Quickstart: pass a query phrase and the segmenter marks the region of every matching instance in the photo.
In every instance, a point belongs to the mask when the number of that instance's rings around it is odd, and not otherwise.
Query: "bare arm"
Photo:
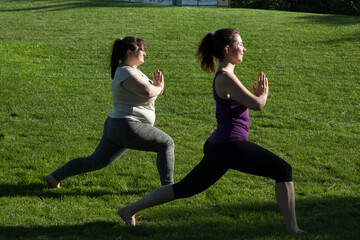
[[[138,96],[145,98],[151,98],[156,96],[161,95],[164,89],[164,78],[161,72],[157,71],[158,72],[153,72],[153,82],[149,81],[150,82],[144,82],[144,81],[140,76],[134,75],[136,76],[131,76],[124,80],[121,84],[124,88]]]
[[[265,106],[267,98],[268,92],[268,81],[264,73],[260,73],[258,76],[256,88],[253,83],[252,86],[253,94],[248,90],[247,90],[233,73],[227,73],[218,76],[215,83],[215,89],[220,98],[227,99],[232,98],[243,105],[253,110],[261,110]]]

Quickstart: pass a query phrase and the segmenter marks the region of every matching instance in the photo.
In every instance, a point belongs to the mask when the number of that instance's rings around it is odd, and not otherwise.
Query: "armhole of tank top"
[[[224,99],[219,96],[216,91],[215,86],[215,80],[218,76],[219,75],[223,73],[226,73],[226,71],[219,71],[215,73],[215,76],[213,80],[213,90],[216,95],[217,98],[221,100],[227,101],[230,99]]]

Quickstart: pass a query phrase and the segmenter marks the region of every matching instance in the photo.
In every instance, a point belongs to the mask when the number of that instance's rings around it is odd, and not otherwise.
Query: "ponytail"
[[[215,58],[221,61],[225,58],[224,52],[224,48],[226,45],[233,46],[236,41],[235,36],[237,34],[241,35],[238,30],[231,28],[226,28],[218,30],[214,33],[208,33],[202,40],[200,44],[197,52],[197,56],[201,61],[201,68],[206,72],[211,72],[215,73],[216,69],[215,64]]]
[[[120,49],[121,47],[121,43],[122,39],[117,39],[114,41],[113,48],[111,58],[110,64],[111,70],[111,78],[114,78],[115,73],[116,69],[117,68],[119,64],[119,60],[121,59],[120,53],[121,53]]]
[[[124,39],[120,38],[115,40],[113,44],[113,47],[110,62],[111,74],[111,78],[113,79],[115,75],[116,70],[120,63],[126,61],[127,54],[127,50],[136,51],[134,52],[141,50],[145,50],[145,41],[139,38],[131,37],[125,37]]]
[[[201,61],[201,68],[206,72],[214,72],[216,71],[215,67],[214,58],[212,51],[213,44],[214,40],[214,34],[212,33],[208,33],[202,40],[197,52],[197,56]]]

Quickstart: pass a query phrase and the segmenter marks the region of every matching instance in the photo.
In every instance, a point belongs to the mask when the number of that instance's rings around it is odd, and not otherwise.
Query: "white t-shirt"
[[[119,66],[116,70],[112,83],[111,90],[112,88],[112,96],[114,109],[109,115],[109,117],[114,118],[127,118],[135,120],[153,125],[155,121],[155,101],[157,97],[148,98],[144,98],[137,95],[129,91],[120,84],[130,76],[140,76],[144,81],[144,83],[150,84],[150,79],[144,74],[139,70],[134,69],[128,66]]]

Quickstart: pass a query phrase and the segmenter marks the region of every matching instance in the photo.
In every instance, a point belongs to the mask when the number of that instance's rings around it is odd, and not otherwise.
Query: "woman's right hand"
[[[161,90],[162,91],[158,94],[161,95],[163,93],[164,87],[164,77],[161,71],[157,70],[157,71],[152,73],[153,77],[153,83],[152,83],[155,87],[159,87]]]
[[[252,82],[252,89],[255,95],[258,97],[262,96],[267,97],[268,93],[268,80],[263,72],[260,72],[257,79],[257,83],[256,88]]]

